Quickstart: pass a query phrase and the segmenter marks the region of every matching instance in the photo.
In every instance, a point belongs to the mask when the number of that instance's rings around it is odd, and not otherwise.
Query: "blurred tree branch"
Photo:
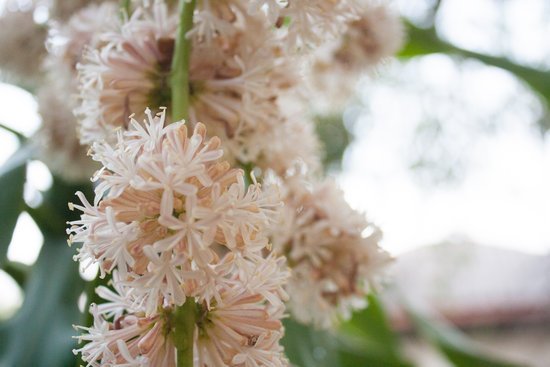
[[[434,26],[427,28],[420,28],[406,21],[409,40],[398,56],[402,58],[409,58],[437,53],[443,53],[456,56],[478,60],[488,65],[497,67],[510,72],[521,79],[543,99],[550,106],[550,74],[546,71],[518,64],[505,57],[498,57],[485,54],[464,49],[454,45],[440,38]]]

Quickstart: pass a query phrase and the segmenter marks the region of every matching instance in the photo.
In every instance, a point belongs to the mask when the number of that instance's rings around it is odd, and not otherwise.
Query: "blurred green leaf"
[[[342,325],[341,328],[342,333],[356,344],[364,353],[368,353],[370,359],[375,360],[382,366],[411,366],[402,355],[398,335],[392,330],[388,319],[382,305],[376,296],[370,294],[368,297],[369,306],[365,309],[354,314],[352,319]]]
[[[319,115],[315,117],[316,129],[318,135],[321,141],[323,148],[323,166],[327,169],[333,168],[338,169],[340,168],[343,155],[345,150],[352,140],[352,136],[345,126],[342,114],[335,114],[323,115]]]
[[[14,229],[18,218],[24,207],[23,193],[26,176],[26,164],[33,152],[33,149],[27,145],[16,151],[0,169],[0,204],[0,266],[5,262],[8,248],[11,241]]]
[[[288,319],[284,321],[285,327],[285,335],[282,342],[285,348],[285,352],[294,367],[338,367],[343,366],[339,362],[337,343],[336,337],[328,332],[320,330],[316,330],[311,327],[303,325],[291,319]]]
[[[293,365],[303,367],[358,367],[362,366],[369,367],[409,367],[413,365],[405,360],[401,353],[398,338],[390,328],[382,307],[375,297],[371,296],[369,300],[369,307],[362,311],[355,314],[351,320],[343,324],[339,334],[318,330],[299,324],[292,320],[285,320],[285,337],[283,341],[286,353]]]
[[[31,269],[31,267],[23,263],[10,261],[6,261],[2,269],[4,271],[14,279],[20,287],[24,287],[29,274]]]
[[[70,337],[76,333],[72,328],[73,324],[78,322],[80,315],[77,305],[77,301],[84,288],[84,282],[78,274],[78,265],[72,259],[74,249],[69,248],[64,237],[47,237],[36,264],[34,265],[25,289],[25,299],[22,307],[14,317],[0,326],[0,367],[7,367],[61,367],[74,365],[75,358],[71,351],[77,343]]]
[[[457,330],[434,320],[429,320],[415,313],[411,313],[411,317],[422,335],[437,347],[448,360],[456,367],[527,367],[525,366],[503,361],[489,355],[480,349],[478,345],[473,342]]]
[[[45,235],[60,236],[65,235],[67,226],[67,221],[77,220],[81,213],[77,211],[69,211],[68,202],[79,201],[74,194],[78,191],[83,192],[87,198],[93,198],[93,189],[91,183],[82,183],[78,184],[72,183],[67,183],[58,177],[54,176],[52,187],[43,195],[43,202],[39,207],[35,208],[26,207],[26,210],[37,224]]]

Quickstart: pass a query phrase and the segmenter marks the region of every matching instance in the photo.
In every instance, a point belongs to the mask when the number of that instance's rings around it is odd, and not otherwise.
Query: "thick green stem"
[[[186,302],[181,306],[176,309],[174,321],[175,321],[174,339],[174,343],[177,349],[177,367],[194,367],[193,358],[194,332],[196,321],[196,304],[193,298],[187,298]]]
[[[193,14],[196,3],[196,0],[192,0],[188,2],[184,0],[180,0],[179,4],[180,16],[180,21],[176,40],[174,56],[172,61],[171,76],[170,81],[172,96],[172,121],[176,121],[188,118],[190,97],[189,71],[192,41],[186,36],[193,26]]]
[[[171,69],[170,85],[172,98],[171,107],[172,120],[173,122],[183,119],[187,119],[189,114],[190,92],[189,73],[192,42],[187,36],[193,25],[193,14],[197,0],[185,1],[187,0],[179,0],[179,6],[180,22],[178,28],[175,45],[175,49]],[[194,361],[193,354],[194,336],[194,332],[196,321],[196,304],[193,298],[187,298],[186,302],[175,310],[173,337],[177,352],[177,367],[193,367]]]

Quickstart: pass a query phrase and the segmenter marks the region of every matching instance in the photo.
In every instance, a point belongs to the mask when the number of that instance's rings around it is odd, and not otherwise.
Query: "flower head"
[[[376,283],[382,270],[389,260],[389,256],[381,250],[378,244],[381,234],[378,228],[365,220],[364,216],[350,208],[344,199],[341,191],[330,181],[319,184],[309,191],[299,180],[295,180],[288,191],[280,221],[273,235],[273,242],[277,251],[286,255],[293,273],[287,288],[290,297],[289,308],[295,318],[300,321],[322,327],[330,327],[342,318],[350,317],[351,310],[365,306],[364,297]]]
[[[201,3],[195,28],[187,35],[193,39],[190,72],[190,86],[191,94],[189,123],[193,124],[205,120],[211,136],[219,136],[229,161],[261,164],[269,144],[257,144],[263,137],[276,134],[275,130],[286,121],[278,101],[280,95],[294,85],[296,77],[283,53],[281,44],[265,22],[249,15],[240,7],[240,3],[212,2],[206,1]],[[129,111],[142,111],[148,106],[168,106],[172,103],[169,90],[171,62],[174,50],[177,19],[168,14],[165,3],[157,2],[150,8],[137,10],[123,27],[120,33],[112,32],[105,34],[108,44],[96,50],[88,52],[84,61],[79,65],[80,75],[81,105],[76,111],[81,123],[82,143],[89,144],[98,140],[113,138],[118,127],[127,128]],[[207,13],[211,23],[205,21]]]
[[[35,84],[41,75],[41,64],[46,54],[45,44],[47,33],[45,25],[34,22],[34,7],[29,10],[23,11],[11,11],[7,8],[0,16],[0,49],[0,69],[11,74],[17,79],[27,83]]]
[[[84,243],[76,258],[86,262],[100,262],[103,275],[117,268],[122,277],[135,288],[138,302],[145,304],[148,314],[153,313],[160,305],[182,305],[188,295],[205,300],[204,285],[220,277],[215,268],[224,253],[232,252],[246,258],[261,252],[268,244],[265,230],[279,202],[275,191],[262,191],[257,183],[245,189],[242,171],[230,168],[226,162],[220,161],[222,154],[219,138],[206,139],[205,125],[197,124],[189,137],[185,123],[175,123],[164,127],[165,111],[154,117],[148,109],[143,126],[132,118],[128,132],[119,131],[117,143],[96,143],[93,147],[93,158],[104,166],[95,177],[98,182],[94,204],[90,203],[79,193],[83,205],[73,206],[83,212],[82,218],[72,223],[72,241]]]
[[[228,163],[221,161],[220,141],[216,137],[207,139],[205,126],[198,123],[190,134],[184,121],[165,125],[165,110],[155,116],[146,109],[147,119],[141,124],[131,117],[128,131],[118,130],[116,143],[103,142],[93,144],[93,158],[104,166],[94,177],[98,181],[95,200],[90,204],[82,194],[77,193],[83,205],[69,205],[82,212],[81,219],[71,223],[71,241],[83,243],[76,258],[85,263],[99,263],[102,276],[111,273],[114,290],[101,286],[96,292],[108,301],[91,309],[95,320],[94,326],[81,329],[85,332],[78,339],[88,343],[77,350],[91,366],[109,365],[116,366],[173,366],[175,353],[174,340],[174,310],[187,302],[195,303],[196,315],[194,346],[199,366],[285,366],[286,362],[279,341],[283,334],[281,320],[287,295],[283,288],[288,276],[284,259],[269,252],[266,232],[279,205],[277,191],[263,189],[255,182],[246,189],[241,170],[231,169]]]

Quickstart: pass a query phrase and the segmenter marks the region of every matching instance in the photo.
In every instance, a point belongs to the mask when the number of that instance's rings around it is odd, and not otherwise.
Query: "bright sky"
[[[396,254],[441,241],[453,235],[461,235],[479,243],[543,254],[550,252],[550,138],[540,138],[533,125],[540,112],[532,95],[515,80],[502,71],[471,63],[460,67],[444,56],[433,56],[403,67],[391,64],[381,70],[379,81],[367,81],[361,93],[361,99],[369,112],[363,114],[355,128],[357,139],[346,155],[344,165],[345,169],[339,180],[353,206],[365,211],[385,232],[385,248]],[[550,8],[544,0],[508,0],[501,11],[497,0],[445,0],[438,22],[445,36],[460,46],[477,50],[511,54],[523,62],[540,65],[550,65],[550,53],[545,36],[550,34],[550,23],[544,16]],[[28,134],[36,130],[39,123],[34,100],[25,92],[5,84],[0,86],[0,122]],[[42,240],[40,233],[30,218],[25,215],[20,218],[9,253],[10,259],[28,263],[35,262]],[[419,149],[428,151],[429,158],[446,168],[458,168],[460,178],[450,183],[429,185],[409,169],[411,158],[419,154]],[[446,123],[442,129],[442,140],[432,146],[430,140],[420,140],[417,145],[411,144],[420,123],[426,119],[423,105]],[[16,287],[0,271],[0,285],[5,296],[0,302],[0,310],[17,305],[21,299]],[[44,189],[51,180],[43,165],[36,163],[30,167],[30,187]],[[17,141],[9,134],[0,130],[0,164],[17,148]],[[421,13],[423,0],[398,0],[402,12],[413,16]],[[502,28],[507,28],[508,36],[502,38]]]

